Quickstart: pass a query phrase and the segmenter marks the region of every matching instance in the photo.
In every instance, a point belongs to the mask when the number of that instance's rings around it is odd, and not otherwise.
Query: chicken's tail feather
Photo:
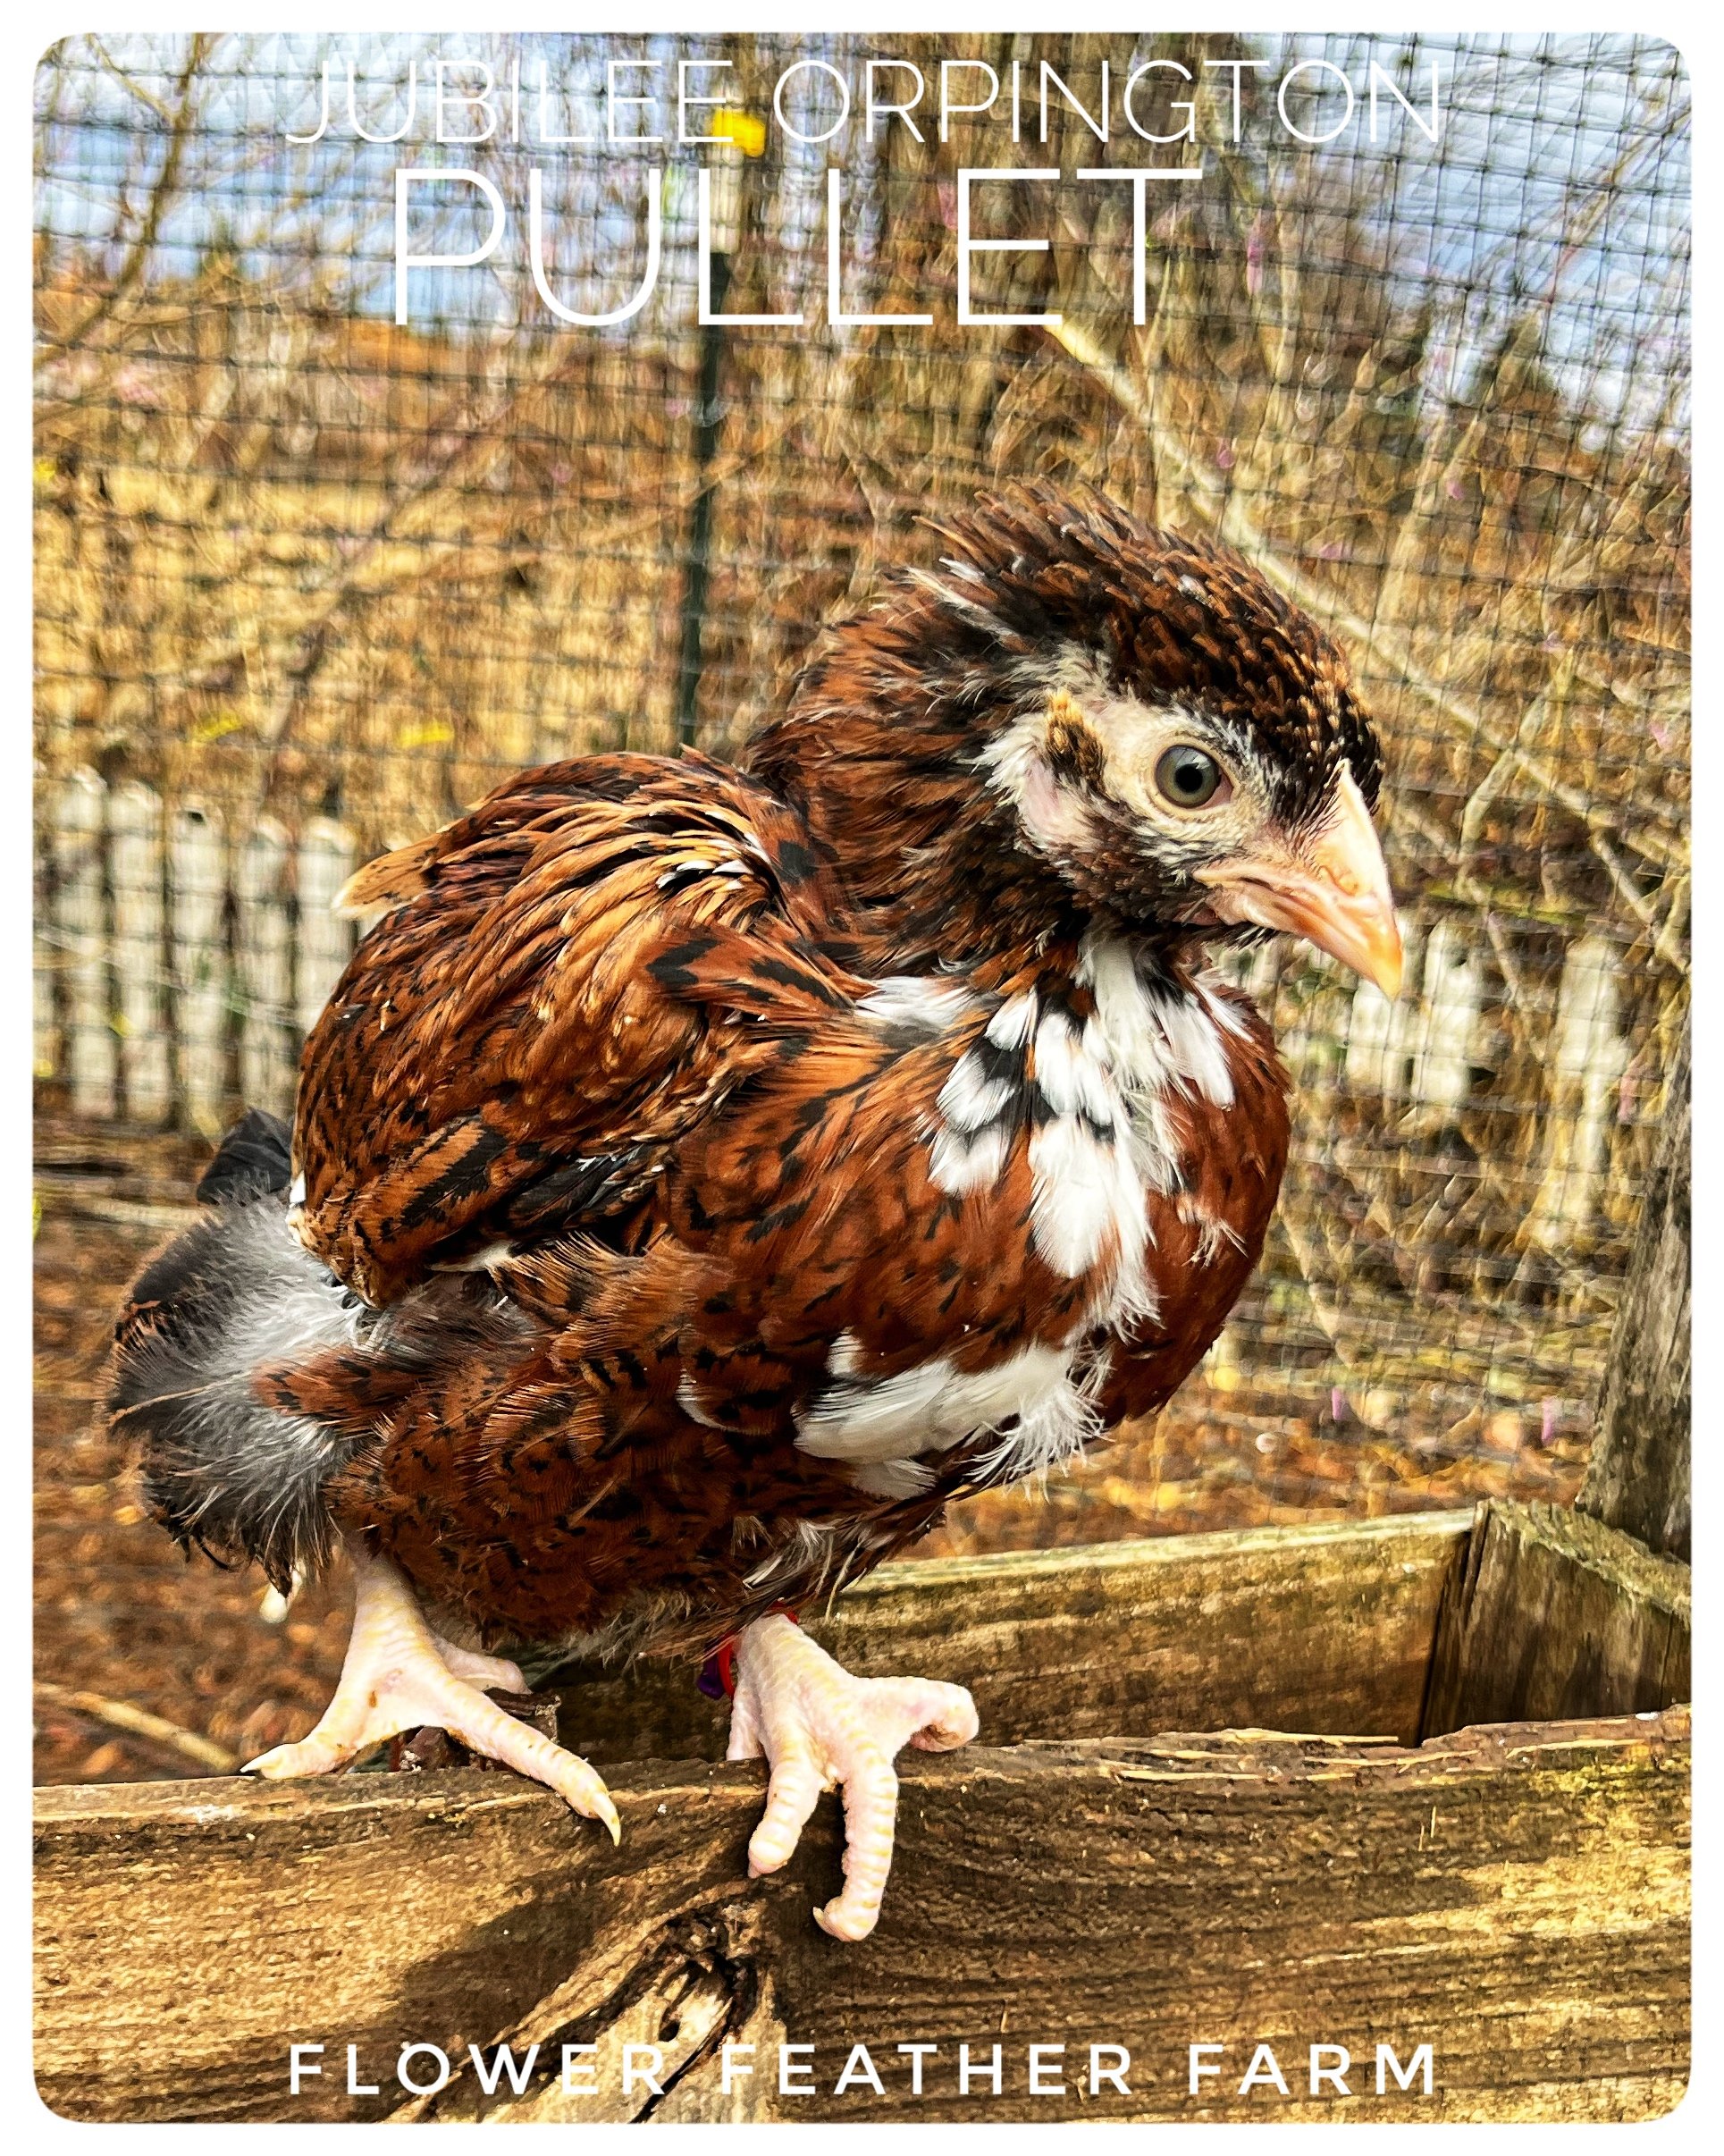
[[[267,1111],[252,1107],[224,1137],[195,1190],[198,1201],[209,1205],[288,1191],[290,1178],[290,1132],[288,1124]]]
[[[216,1208],[152,1259],[133,1282],[117,1326],[106,1402],[111,1422],[138,1444],[148,1506],[184,1548],[199,1547],[220,1563],[256,1560],[280,1590],[328,1557],[332,1534],[323,1489],[350,1457],[362,1436],[267,1402],[255,1388],[258,1371],[290,1358],[354,1346],[371,1314],[294,1238],[287,1221],[285,1127],[253,1113],[225,1141],[198,1192]]]

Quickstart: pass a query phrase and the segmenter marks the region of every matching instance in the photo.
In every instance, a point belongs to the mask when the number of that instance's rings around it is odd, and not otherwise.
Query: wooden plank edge
[[[1555,1721],[1469,1725],[1405,1748],[1389,1739],[1254,1729],[1066,1740],[1005,1748],[972,1745],[950,1753],[902,1755],[900,1780],[932,1788],[965,1785],[984,1774],[1015,1778],[1076,1765],[1109,1774],[1151,1762],[1167,1773],[1237,1779],[1241,1768],[1284,1776],[1345,1770],[1364,1777],[1479,1771],[1602,1748],[1653,1751],[1686,1746],[1692,1738],[1692,1706],[1679,1702],[1659,1711]],[[351,1773],[295,1781],[265,1781],[245,1775],[185,1781],[42,1786],[33,1791],[33,1823],[45,1834],[138,1827],[218,1837],[295,1818],[325,1826],[401,1821],[427,1825],[477,1815],[534,1814],[562,1820],[568,1809],[551,1791],[510,1773],[463,1769],[399,1773]],[[670,1798],[746,1796],[757,1802],[766,1784],[761,1764],[651,1760],[625,1764],[607,1778],[621,1817],[645,1817]],[[593,1847],[602,1858],[611,1851],[608,1840],[595,1835]]]

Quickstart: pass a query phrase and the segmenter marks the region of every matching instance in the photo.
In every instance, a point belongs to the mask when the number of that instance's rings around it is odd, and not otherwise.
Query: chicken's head
[[[1400,985],[1401,942],[1383,855],[1371,820],[1383,770],[1378,743],[1339,647],[1241,559],[1215,545],[1151,530],[1111,506],[1033,490],[993,501],[944,531],[946,555],[922,586],[939,585],[950,608],[985,635],[984,616],[998,624],[1000,699],[973,752],[987,786],[1015,818],[1020,843],[1041,855],[1086,905],[1137,922],[1284,931],[1303,936],[1393,996]]]
[[[756,764],[804,802],[858,896],[892,924],[897,949],[938,957],[950,939],[969,948],[997,917],[1021,938],[1026,920],[1060,914],[1113,919],[1136,933],[1224,940],[1283,930],[1302,935],[1392,995],[1399,988],[1402,949],[1383,856],[1371,821],[1383,771],[1379,745],[1337,644],[1249,564],[1220,545],[1151,528],[1104,498],[1039,484],[1015,488],[933,526],[941,543],[933,566],[900,571],[872,611],[838,627],[803,680],[794,711],[757,744]]]

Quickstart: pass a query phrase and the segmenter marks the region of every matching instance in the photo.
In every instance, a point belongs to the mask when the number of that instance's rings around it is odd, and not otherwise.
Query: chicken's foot
[[[950,1683],[910,1678],[861,1679],[850,1674],[785,1615],[772,1614],[743,1629],[735,1658],[735,1695],[727,1756],[734,1761],[766,1756],[770,1770],[767,1808],[749,1844],[750,1876],[777,1871],[789,1859],[822,1791],[842,1785],[845,1819],[845,1886],[840,1895],[814,1912],[816,1922],[833,1937],[853,1941],[865,1938],[876,1925],[893,1851],[898,1784],[893,1760],[906,1743],[929,1751],[956,1748],[975,1737],[979,1720],[969,1691]]]
[[[587,1763],[500,1707],[480,1687],[522,1693],[527,1687],[515,1663],[458,1647],[432,1632],[408,1579],[392,1562],[349,1542],[356,1581],[356,1608],[349,1647],[334,1697],[315,1728],[302,1740],[276,1748],[248,1764],[244,1770],[274,1780],[328,1773],[393,1735],[427,1725],[443,1729],[467,1747],[556,1790],[578,1814],[602,1821],[615,1842],[621,1836],[618,1817],[602,1780]]]

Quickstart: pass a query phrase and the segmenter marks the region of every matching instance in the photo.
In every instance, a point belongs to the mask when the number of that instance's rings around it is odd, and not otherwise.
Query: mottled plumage
[[[307,1043],[294,1124],[291,1190],[263,1191],[239,1154],[218,1182],[225,1210],[145,1275],[122,1326],[114,1404],[141,1436],[153,1502],[174,1531],[284,1573],[338,1530],[491,1641],[583,1635],[703,1647],[782,1602],[801,1603],[913,1543],[955,1494],[1056,1467],[1122,1419],[1159,1408],[1215,1339],[1259,1254],[1287,1153],[1286,1082],[1261,1017],[1205,970],[1208,945],[1293,927],[1392,988],[1400,949],[1369,816],[1382,766],[1340,651],[1253,570],[1217,547],[1148,530],[1108,503],[1039,486],[992,501],[942,528],[937,564],[897,574],[870,612],[832,631],[742,773],[702,758],[585,757],[511,779],[457,823],[361,871],[349,903],[377,916]],[[273,1247],[291,1335],[264,1341],[251,1284]],[[248,1405],[225,1467],[207,1409],[248,1371]],[[254,1461],[268,1454],[295,1493],[265,1533]]]

